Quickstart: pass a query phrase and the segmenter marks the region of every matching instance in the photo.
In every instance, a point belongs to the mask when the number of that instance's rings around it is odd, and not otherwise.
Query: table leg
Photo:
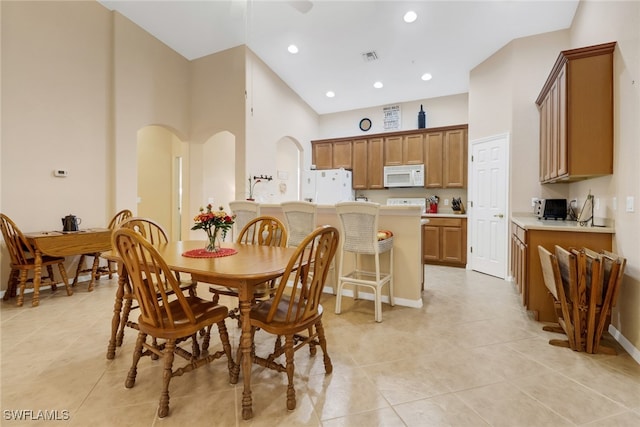
[[[42,254],[40,250],[36,249],[35,254],[35,263],[33,283],[34,290],[33,295],[32,303],[32,307],[35,307],[39,305],[39,291],[41,282],[42,266]]]
[[[94,286],[98,268],[99,266],[99,254],[93,254],[94,258],[93,264],[92,265],[90,281],[88,288],[89,293],[90,292],[94,290]]]
[[[118,286],[117,288],[114,306],[114,314],[112,320],[111,334],[108,346],[107,355],[107,359],[112,359],[115,357],[116,337],[120,323],[120,316],[124,293],[124,287],[127,280],[127,274],[122,263],[118,263]]]
[[[244,283],[239,287],[239,301],[240,315],[242,319],[242,330],[240,342],[240,348],[242,356],[241,367],[243,376],[244,386],[242,401],[242,418],[245,420],[253,418],[251,388],[252,352],[252,339],[250,319],[251,300],[252,296],[249,290],[248,284]]]

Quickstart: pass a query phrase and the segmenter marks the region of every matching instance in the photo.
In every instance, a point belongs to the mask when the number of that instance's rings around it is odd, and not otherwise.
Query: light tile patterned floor
[[[423,309],[383,306],[383,324],[374,323],[372,301],[343,298],[343,315],[333,314],[335,296],[324,295],[325,325],[334,371],[325,377],[321,356],[311,358],[305,349],[296,354],[296,386],[298,406],[294,412],[285,410],[286,376],[255,366],[253,372],[254,420],[241,421],[241,386],[230,385],[223,360],[171,380],[170,416],[160,421],[156,415],[161,379],[161,363],[142,359],[134,388],[126,390],[124,383],[136,334],[129,328],[114,361],[105,358],[117,281],[101,279],[94,292],[87,293],[85,284],[80,284],[71,298],[62,291],[44,291],[40,307],[31,309],[29,295],[23,308],[14,307],[15,300],[1,304],[1,425],[144,426],[448,426],[554,426],[577,425],[604,426],[640,426],[640,366],[621,349],[618,356],[590,355],[548,345],[548,338],[559,336],[546,332],[524,312],[512,283],[461,269],[427,266],[425,272],[426,282]],[[70,420],[19,422],[11,419],[15,411],[58,411],[59,419],[68,415]],[[234,322],[227,322],[236,346],[239,334]],[[268,343],[266,334],[258,333],[258,352]],[[199,295],[208,295],[205,287]]]

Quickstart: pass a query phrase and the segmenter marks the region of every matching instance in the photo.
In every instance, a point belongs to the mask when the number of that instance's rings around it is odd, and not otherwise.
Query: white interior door
[[[503,134],[477,140],[471,142],[471,200],[473,204],[470,210],[471,238],[471,269],[504,279],[507,273],[508,211],[508,162],[509,134]]]

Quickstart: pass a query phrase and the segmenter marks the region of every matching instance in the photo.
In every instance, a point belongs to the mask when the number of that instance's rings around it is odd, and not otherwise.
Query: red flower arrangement
[[[227,214],[224,210],[222,206],[220,206],[218,211],[213,211],[212,204],[208,204],[205,212],[205,208],[200,207],[200,213],[194,217],[194,224],[191,230],[201,229],[206,231],[208,237],[209,243],[207,246],[207,250],[212,251],[216,251],[219,246],[217,239],[218,232],[221,231],[223,241],[228,231],[233,225],[236,216]]]

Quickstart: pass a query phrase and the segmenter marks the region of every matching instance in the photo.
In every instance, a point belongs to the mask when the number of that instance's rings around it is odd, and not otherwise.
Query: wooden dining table
[[[155,245],[156,248],[169,267],[176,272],[192,274],[207,278],[209,282],[238,289],[238,294],[241,324],[240,350],[243,354],[241,368],[244,384],[242,403],[242,416],[244,420],[253,418],[251,388],[251,374],[252,360],[251,356],[252,340],[250,321],[250,310],[255,286],[266,281],[277,278],[283,274],[296,248],[273,247],[232,243],[222,243],[222,247],[236,249],[236,253],[232,255],[212,258],[193,258],[182,255],[187,251],[204,248],[208,241],[176,241]],[[117,337],[121,322],[128,320],[120,318],[125,292],[131,292],[126,273],[122,266],[121,260],[117,251],[113,250],[103,255],[106,259],[118,262],[119,268],[118,287],[115,300],[111,334],[107,351],[107,359],[114,359],[116,346],[122,343]],[[232,375],[232,382],[237,384],[239,373],[237,369]]]
[[[111,250],[111,238],[112,230],[100,228],[94,228],[71,232],[51,231],[30,232],[24,233],[25,237],[35,249],[35,271],[33,285],[34,290],[32,302],[32,306],[39,306],[39,291],[41,280],[42,256],[46,255],[60,257],[64,257],[89,253],[98,253]],[[91,280],[89,286],[89,291],[93,290],[95,275],[95,271],[92,271]],[[93,268],[97,267],[97,260]]]

